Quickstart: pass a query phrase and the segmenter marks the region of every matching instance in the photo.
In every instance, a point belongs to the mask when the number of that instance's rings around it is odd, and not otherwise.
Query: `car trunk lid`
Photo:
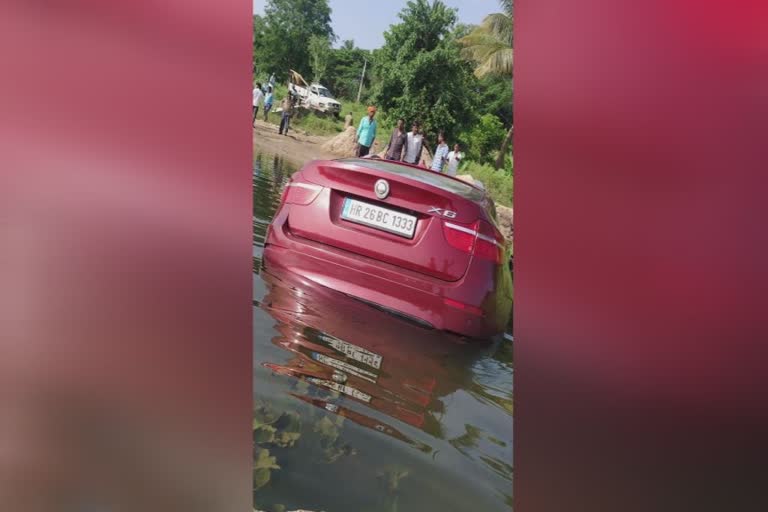
[[[362,159],[358,160],[320,161],[309,163],[295,179],[323,187],[322,191],[306,211],[292,210],[288,220],[289,229],[295,235],[446,281],[458,281],[465,274],[471,258],[471,252],[459,249],[446,240],[444,224],[448,222],[455,226],[469,226],[483,216],[483,209],[476,201],[484,198],[484,193],[468,184],[422,169],[383,161]],[[414,219],[413,236],[378,226],[372,226],[349,218],[350,206]],[[389,191],[385,198],[378,197],[375,190],[377,181],[387,180]]]

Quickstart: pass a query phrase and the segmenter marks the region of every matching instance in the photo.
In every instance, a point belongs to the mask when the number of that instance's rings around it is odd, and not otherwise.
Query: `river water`
[[[340,294],[288,276],[275,276],[261,271],[261,255],[266,230],[280,199],[282,184],[296,168],[276,156],[256,152],[253,171],[254,293],[253,297],[254,509],[272,512],[300,509],[330,512],[455,512],[511,510],[512,480],[512,343],[503,337],[484,343],[467,343],[458,338],[418,327]]]

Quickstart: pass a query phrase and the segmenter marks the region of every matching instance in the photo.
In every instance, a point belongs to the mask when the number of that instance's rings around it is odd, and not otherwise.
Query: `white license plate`
[[[319,353],[312,353],[313,359],[321,363],[341,371],[352,374],[358,377],[373,383],[377,383],[377,374],[336,359]]]
[[[356,361],[367,365],[376,369],[380,369],[382,362],[382,356],[371,352],[365,349],[329,335],[321,334],[321,338],[331,347]]]
[[[341,217],[346,220],[375,228],[409,238],[412,238],[415,231],[417,217],[349,198],[345,198]]]

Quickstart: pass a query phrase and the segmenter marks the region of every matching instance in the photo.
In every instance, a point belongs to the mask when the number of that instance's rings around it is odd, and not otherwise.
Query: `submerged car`
[[[268,230],[263,257],[263,266],[274,273],[290,272],[427,327],[475,338],[485,338],[503,332],[509,323],[512,303],[512,285],[508,245],[496,225],[494,203],[485,191],[458,179],[403,163],[377,159],[313,160],[292,176],[284,191],[280,206]]]

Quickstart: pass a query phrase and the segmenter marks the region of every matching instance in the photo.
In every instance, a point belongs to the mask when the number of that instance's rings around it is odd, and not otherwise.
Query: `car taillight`
[[[452,222],[444,221],[443,228],[445,238],[449,245],[469,254],[473,254],[477,257],[491,261],[497,264],[501,263],[503,256],[504,240],[502,235],[491,225],[483,221],[479,221],[474,224],[469,225]]]
[[[503,256],[505,241],[503,237],[496,228],[486,222],[478,221],[478,229],[477,240],[474,254],[478,257],[492,261],[497,264],[501,264]]]
[[[474,246],[476,235],[475,225],[468,225],[451,222],[443,222],[443,230],[445,238],[449,245],[466,253],[471,254]]]
[[[282,202],[287,204],[308,205],[319,195],[323,188],[322,186],[300,182],[292,181],[287,184],[283,193]]]

